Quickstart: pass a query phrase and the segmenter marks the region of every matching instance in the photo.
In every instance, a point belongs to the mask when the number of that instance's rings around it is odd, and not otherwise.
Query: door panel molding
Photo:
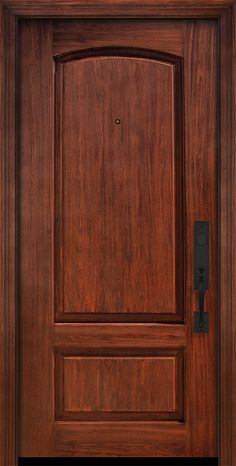
[[[136,420],[142,421],[149,420],[175,420],[184,421],[184,402],[185,390],[184,377],[185,349],[181,348],[169,350],[151,350],[141,349],[137,350],[129,349],[115,350],[83,351],[79,348],[75,351],[66,353],[64,349],[54,352],[55,400],[55,421],[72,420],[87,420],[91,421],[102,420],[125,420],[129,421]],[[131,364],[133,368],[133,385],[130,375]],[[126,387],[132,384],[132,391],[126,392]],[[107,393],[107,398],[101,402],[103,392]],[[76,390],[70,390],[73,385]],[[111,377],[114,377],[111,385]]]
[[[183,216],[184,200],[182,98],[182,57],[147,49],[124,47],[97,47],[63,54],[55,57],[55,193],[55,315],[58,322],[101,322],[154,322],[165,321],[184,322],[184,223],[180,220]],[[134,137],[130,140],[124,131],[122,144],[118,145],[119,149],[111,147],[111,151],[117,161],[117,168],[108,174],[104,168],[100,168],[102,153],[101,147],[93,138],[93,134],[101,132],[98,116],[100,112],[114,111],[107,101],[102,108],[98,95],[103,92],[103,98],[108,94],[107,83],[105,88],[101,84],[105,76],[110,76],[110,92],[115,86],[122,87],[126,108],[125,113],[119,105],[120,97],[116,97],[117,111],[122,113],[122,118],[128,126],[131,114],[136,112],[134,97],[130,98],[135,72],[140,72],[140,87],[152,89],[152,95],[146,99],[156,102],[156,120],[151,116],[153,126],[152,137],[142,133],[143,120],[130,122],[133,128]],[[157,149],[163,143],[157,136],[155,125],[162,120],[172,129],[173,137],[168,139],[163,157],[156,155],[152,165],[159,187],[158,196],[150,182],[149,154],[148,150],[138,159],[139,134]],[[136,249],[135,239],[140,234],[148,244],[147,237],[156,239],[151,242],[152,270],[147,288],[138,275],[136,263],[132,264],[132,254],[138,254],[141,274],[146,270],[141,251]],[[158,206],[165,199],[169,206],[168,211],[153,229],[141,231],[138,223],[140,219],[135,212],[141,198],[144,207],[138,215],[145,215],[145,223],[152,217],[158,218]],[[114,213],[119,211],[120,221],[116,228],[118,243],[111,245],[106,231],[107,247],[103,243],[103,213],[115,223]],[[114,266],[109,256],[109,275],[104,271],[95,272],[95,266],[100,260],[100,250],[105,258],[113,250]],[[121,206],[112,202],[112,192],[122,189],[120,183],[129,186],[131,201],[122,190],[119,200]],[[80,126],[80,149],[74,154],[70,145],[71,135]],[[97,107],[93,101],[93,112],[87,113],[84,104],[85,95],[89,98],[90,91],[96,95]],[[112,279],[112,274],[118,277],[122,287],[123,277],[129,291],[125,297]],[[152,70],[160,84],[162,91],[156,90],[154,85],[148,84],[147,77]],[[119,303],[112,292],[106,299],[99,295],[98,287],[103,295],[101,282],[106,289],[115,288],[115,294],[119,296]],[[111,178],[105,203],[101,191],[102,179],[106,184],[109,175]],[[142,187],[134,189],[135,180],[138,176],[138,167],[142,167]],[[84,238],[92,217],[96,221],[89,235],[90,241],[86,242]],[[89,288],[77,285],[77,275],[89,283]],[[66,102],[73,89],[76,99],[75,106]],[[129,69],[129,78],[124,87],[124,61]],[[152,110],[148,104],[142,108],[142,115],[152,115]],[[175,186],[166,192],[163,188],[165,179],[172,180],[170,186]],[[128,223],[125,217],[125,204],[129,210],[132,222]],[[162,240],[163,230],[170,231],[169,240]],[[96,81],[87,81],[87,74],[97,75]],[[120,274],[119,266],[123,260],[127,265]],[[93,171],[87,172],[88,154]],[[85,254],[77,256],[76,251],[85,249]],[[127,169],[127,153],[137,155],[130,157]],[[118,167],[122,166],[119,181],[117,175]],[[84,172],[84,183],[77,175]],[[92,142],[89,151],[86,145],[88,139]],[[106,120],[107,131],[110,125],[109,115]],[[69,169],[73,163],[79,171]],[[86,280],[87,263],[90,278]],[[93,133],[88,132],[92,120]],[[71,114],[79,117],[70,120]],[[126,238],[129,229],[130,243]],[[170,170],[165,169],[169,160]],[[104,151],[106,142],[102,141]],[[95,174],[99,174],[96,183]],[[158,267],[152,265],[158,261]],[[170,102],[166,95],[171,95]],[[135,192],[132,198],[132,188]],[[169,285],[163,286],[164,281]],[[117,132],[115,127],[114,138]]]
[[[0,48],[0,72],[1,94],[0,133],[1,155],[0,216],[1,220],[0,235],[0,281],[1,285],[0,332],[0,463],[4,465],[17,466],[17,419],[18,415],[17,398],[17,269],[17,197],[18,189],[16,181],[17,157],[17,114],[16,109],[17,87],[17,22],[22,17],[103,17],[180,17],[217,18],[220,37],[219,101],[220,107],[219,138],[219,219],[219,250],[218,254],[219,266],[219,323],[218,334],[220,367],[219,384],[220,393],[219,406],[219,441],[221,466],[233,466],[236,461],[236,445],[231,441],[236,435],[236,396],[232,389],[236,383],[236,259],[236,139],[236,92],[231,80],[236,80],[236,66],[235,62],[236,46],[236,2],[225,0],[195,0],[191,2],[177,0],[156,2],[154,7],[151,1],[134,2],[130,0],[116,2],[107,0],[96,6],[83,2],[50,1],[8,0],[0,3],[1,23]],[[60,423],[57,428],[58,450],[61,454],[66,448],[66,438],[61,438]],[[163,451],[168,448],[168,435],[174,436],[174,425],[163,440]],[[92,439],[99,453],[99,439]],[[145,425],[142,439],[145,443]],[[131,447],[129,455],[135,454]],[[124,427],[121,435],[126,435]]]

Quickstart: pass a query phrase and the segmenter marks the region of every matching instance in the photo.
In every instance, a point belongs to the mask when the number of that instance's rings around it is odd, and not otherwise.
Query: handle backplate
[[[209,283],[209,223],[204,221],[194,222],[194,288],[198,290],[199,306],[199,310],[194,313],[194,331],[197,333],[208,333],[208,313],[204,311],[205,290],[208,289]]]

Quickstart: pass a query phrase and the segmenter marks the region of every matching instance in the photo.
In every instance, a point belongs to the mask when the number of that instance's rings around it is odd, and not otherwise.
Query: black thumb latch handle
[[[205,291],[208,287],[209,261],[209,222],[195,222],[194,227],[194,286],[198,293],[198,304],[199,308],[197,312],[194,313],[194,331],[197,333],[208,333],[208,313],[204,311],[204,307]]]
[[[199,315],[200,320],[200,324],[201,328],[203,327],[204,315],[204,306],[205,290],[204,279],[202,275],[201,276],[199,280],[199,290],[198,288],[199,296],[199,311],[200,317]]]

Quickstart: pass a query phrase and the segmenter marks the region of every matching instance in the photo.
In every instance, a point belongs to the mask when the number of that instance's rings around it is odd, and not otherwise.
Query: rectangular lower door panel
[[[105,355],[71,355],[59,353],[55,355],[55,407],[57,420],[127,420],[183,419],[184,380],[183,363],[183,351],[160,351],[148,351],[149,354],[143,355],[141,351],[129,351],[128,355],[124,355],[124,351],[116,352],[107,351]]]

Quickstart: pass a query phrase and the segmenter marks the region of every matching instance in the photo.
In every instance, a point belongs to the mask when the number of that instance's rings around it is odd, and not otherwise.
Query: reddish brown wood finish
[[[16,352],[17,336],[17,319],[18,305],[16,305],[17,294],[16,279],[16,242],[17,222],[15,206],[15,199],[17,188],[15,177],[16,170],[15,149],[16,151],[15,88],[10,79],[15,80],[16,76],[15,63],[16,58],[14,44],[16,39],[15,20],[13,15],[0,4],[0,94],[1,98],[0,123],[0,213],[1,220],[0,235],[0,284],[1,288],[0,299],[0,424],[0,465],[14,465],[17,451],[17,388],[17,356]]]
[[[108,324],[104,323],[100,324],[88,324],[84,323],[83,325],[77,324],[56,324],[54,327],[54,344],[56,348],[62,347],[66,349],[71,348],[88,348],[92,349],[97,348],[117,348],[121,347],[130,348],[141,348],[139,347],[150,348],[154,347],[161,348],[164,344],[169,348],[176,348],[186,346],[186,329],[184,325],[166,324],[147,324],[145,325],[125,323]]]
[[[71,17],[76,16],[95,17],[112,16],[130,16],[134,17],[143,16],[174,17],[191,17],[195,16],[212,17],[222,14],[224,10],[232,5],[233,0],[195,0],[194,3],[187,0],[162,0],[155,2],[152,0],[147,0],[138,3],[134,0],[118,0],[115,2],[112,0],[104,0],[101,2],[73,1],[57,0],[53,1],[49,0],[4,0],[4,2],[13,14],[23,16],[67,16]]]
[[[140,49],[106,48],[87,51],[63,57],[56,65],[56,115],[58,127],[56,131],[56,227],[55,250],[56,267],[55,284],[56,288],[55,309],[58,320],[118,320],[122,321],[179,320],[184,312],[183,293],[183,197],[182,168],[183,162],[181,91],[181,64],[179,59]]]
[[[233,466],[236,460],[236,443],[231,443],[234,437],[236,413],[235,395],[232,389],[236,379],[236,367],[232,344],[236,340],[235,317],[235,266],[235,205],[231,202],[235,197],[235,140],[232,136],[235,132],[235,91],[231,84],[231,63],[233,63],[233,74],[235,78],[235,63],[232,57],[231,39],[232,21],[235,26],[235,2],[202,1],[186,2],[155,2],[155,6],[145,2],[126,5],[114,1],[112,5],[84,5],[80,2],[50,1],[39,2],[35,0],[23,1],[9,1],[4,1],[5,8],[1,5],[1,27],[0,83],[7,89],[11,89],[10,98],[8,92],[1,92],[2,103],[1,108],[1,225],[6,225],[1,230],[1,293],[2,305],[0,309],[1,347],[0,382],[1,389],[0,434],[0,464],[16,465],[17,444],[16,439],[16,406],[17,386],[9,374],[15,375],[16,360],[14,350],[17,346],[14,335],[17,330],[15,326],[16,311],[14,293],[14,273],[10,274],[10,280],[4,263],[14,268],[15,222],[6,215],[6,206],[11,198],[10,209],[15,213],[14,200],[9,194],[15,183],[15,173],[10,166],[15,157],[14,141],[15,133],[14,129],[15,113],[14,91],[16,82],[14,71],[16,44],[15,39],[16,21],[15,14],[26,16],[36,15],[41,16],[74,16],[86,16],[107,15],[130,16],[197,17],[216,17],[221,34],[219,43],[220,49],[219,57],[221,70],[220,85],[220,101],[221,113],[219,131],[221,143],[219,189],[220,208],[219,213],[220,291],[220,301],[219,352],[221,360],[220,391],[220,462],[222,466]],[[56,436],[61,455],[68,448],[68,444],[60,445],[60,441],[73,434],[74,438],[70,446],[72,456],[79,445],[85,453],[89,451],[91,445],[97,445],[98,453],[100,440],[106,431],[92,427],[94,434],[90,433],[91,444],[86,443],[86,439],[81,434],[80,428],[66,428],[62,425],[57,427]],[[55,329],[55,336],[57,343],[61,337],[64,342],[77,341],[91,345],[94,340],[87,328],[76,336],[70,327],[71,338],[67,334],[64,325],[58,324]],[[146,452],[150,447],[150,432],[144,423],[142,433],[134,431],[134,438],[144,443]],[[163,443],[162,450],[164,454],[169,441],[176,439],[175,428],[162,433],[167,443]],[[148,345],[156,338],[156,326],[146,340]],[[173,332],[167,332],[161,326],[164,333],[173,344],[176,339]],[[127,433],[122,423],[119,429],[119,437],[124,439]],[[178,445],[180,452],[184,451],[183,438],[178,434]],[[135,440],[130,444],[128,452],[135,455]],[[105,323],[104,340],[109,342]],[[235,34],[233,34],[233,57],[236,41]],[[118,331],[122,342],[124,334],[119,327]],[[9,235],[13,238],[9,249]],[[106,432],[108,441],[111,437],[110,432]],[[233,108],[233,117],[231,126],[231,108]],[[123,452],[128,451],[124,445]],[[6,367],[9,373],[6,378]],[[233,9],[228,8],[233,4]],[[158,337],[158,342],[163,340]],[[7,399],[12,401],[7,404]]]
[[[20,452],[21,456],[101,456],[186,456],[215,456],[217,452],[216,421],[216,348],[215,329],[216,307],[216,155],[216,21],[181,21],[176,27],[182,38],[185,109],[185,165],[182,164],[181,103],[182,86],[179,67],[180,57],[134,49],[133,22],[127,34],[127,24],[117,21],[116,38],[126,29],[127,49],[103,49],[109,42],[109,30],[99,50],[56,57],[55,153],[56,163],[54,168],[52,99],[53,93],[53,37],[61,43],[57,21],[56,34],[52,32],[53,22],[36,20],[21,22],[20,47],[23,52],[20,62],[20,146],[21,150],[20,181],[20,239],[21,253],[20,270],[21,399]],[[197,296],[193,289],[193,224],[196,219],[209,220],[211,226],[210,283],[206,304],[210,317],[210,333],[205,335],[193,334],[193,315],[197,307]],[[178,291],[186,286],[186,302],[185,325],[171,324],[176,307],[176,300],[179,296],[172,287],[176,281]],[[148,325],[148,317],[144,316],[139,324],[138,303],[144,315],[157,310],[156,322],[160,321],[164,309],[166,324]],[[54,290],[56,285],[56,309],[61,310],[60,319],[64,321],[74,305],[69,324],[53,324]],[[107,324],[75,324],[80,312],[88,323],[94,313],[97,322],[102,315]],[[154,28],[144,28],[143,35],[150,44]],[[46,423],[45,442],[38,442],[38,436]],[[111,323],[109,313],[120,320],[123,324]],[[133,324],[125,322],[126,314],[133,315]],[[186,249],[184,257],[183,238],[180,232],[185,230]],[[37,424],[32,423],[32,410],[39,418]],[[142,284],[143,277],[148,277],[150,289]],[[56,274],[52,273],[54,255],[56,259]],[[58,306],[59,290],[65,294]],[[125,434],[120,444],[120,424]],[[55,213],[53,207],[53,188],[55,184]],[[153,268],[158,258],[161,268]],[[96,422],[100,422],[101,436],[98,432]],[[182,270],[180,258],[185,257]],[[88,29],[93,31],[94,21]],[[121,301],[117,308],[117,295]],[[157,36],[155,46],[159,50]],[[158,280],[161,273],[163,284]]]
[[[232,109],[230,103],[231,101],[233,105],[233,114],[235,119],[234,107],[235,97],[234,91],[235,85],[232,89],[231,58],[231,49],[236,46],[235,37],[235,27],[233,24],[233,38],[232,35],[232,11],[226,11],[221,19],[220,28],[222,41],[221,54],[220,94],[221,104],[221,130],[219,136],[221,153],[219,179],[220,184],[219,201],[219,218],[218,216],[220,249],[219,254],[219,303],[218,307],[219,317],[219,353],[220,366],[219,369],[219,388],[220,392],[219,403],[219,424],[220,451],[221,465],[234,464],[236,461],[236,445],[234,441],[236,433],[234,434],[235,425],[233,420],[236,414],[236,410],[234,411],[232,387],[236,385],[236,376],[233,345],[236,337],[232,338],[234,329],[232,328],[233,316],[232,312],[236,302],[236,296],[233,298],[233,289],[235,289],[233,269],[234,265],[233,257],[235,257],[234,247],[234,232],[232,237],[230,233],[232,227],[234,229],[234,217],[233,217],[236,187],[234,178],[235,174],[235,164],[233,153],[235,146],[235,140],[231,141],[230,130],[232,126]],[[227,198],[232,200],[227,203]],[[235,138],[235,130],[233,133]]]
[[[191,397],[187,397],[187,415],[191,419],[190,424],[197,426],[189,431],[192,448],[198,438],[198,441],[194,449],[199,457],[203,451],[203,456],[209,454],[209,447],[217,434],[217,388],[215,384],[217,367],[216,325],[217,313],[217,294],[210,290],[217,290],[217,276],[214,272],[217,268],[217,235],[215,231],[217,207],[217,140],[216,107],[217,103],[216,70],[216,32],[213,21],[207,24],[212,33],[210,38],[202,20],[198,21],[190,21],[186,24],[185,47],[185,150],[186,197],[186,242],[187,260],[186,269],[192,271],[194,266],[192,242],[193,238],[192,226],[195,219],[209,220],[211,232],[210,255],[209,269],[210,275],[209,291],[206,292],[206,309],[209,309],[209,339],[204,335],[194,335],[192,326],[188,325],[189,351],[189,365],[187,365],[187,374],[189,393],[194,393],[195,405],[191,405]],[[192,291],[191,287],[192,273],[187,275],[186,292],[186,309],[198,309],[197,293]],[[208,397],[210,385],[212,389],[212,396]],[[203,398],[207,400],[205,406],[200,402]],[[206,362],[206,354],[209,359],[209,366]],[[202,77],[207,69],[203,84]],[[205,362],[201,364],[201,354]],[[192,378],[192,371],[197,379]],[[196,102],[194,96],[198,96]]]
[[[95,350],[88,349],[87,352],[80,351],[62,354],[58,352],[55,359],[55,371],[56,375],[55,392],[55,411],[57,420],[118,420],[134,420],[140,421],[149,420],[183,420],[184,368],[184,350],[128,350]],[[144,389],[148,385],[148,390]]]
[[[159,448],[159,453],[161,457],[169,456],[170,453],[176,457],[188,455],[186,447],[186,430],[184,424],[171,421],[167,423],[142,421],[137,426],[137,421],[120,421],[118,424],[117,421],[103,422],[82,422],[78,422],[64,423],[60,422],[56,423],[55,430],[55,439],[56,449],[55,454],[63,457],[72,456],[77,456],[79,450],[82,457],[89,457],[93,451],[93,457],[116,457],[119,449],[119,457],[145,457],[154,456],[150,453],[155,451],[158,442]],[[142,445],[142,453],[140,453],[140,445]],[[158,437],[155,432],[159,432]],[[129,437],[129,442],[126,441]]]
[[[235,62],[236,50],[236,5],[234,1],[231,14],[227,14],[223,34],[225,41],[227,36],[230,47],[228,50],[232,49],[233,55],[231,56],[228,51],[225,58],[225,64],[230,63],[231,67],[222,86],[224,89],[224,96],[227,91],[228,102],[232,102],[232,113],[225,103],[224,111],[229,111],[232,134],[228,134],[226,129],[226,133],[230,142],[233,134],[232,143],[232,153],[229,154],[231,160],[230,183],[230,194],[232,201],[231,209],[228,209],[228,227],[231,240],[230,247],[231,245],[231,260],[227,275],[230,282],[230,290],[226,291],[227,287],[222,286],[223,297],[226,293],[224,312],[222,319],[228,321],[227,315],[229,314],[229,325],[224,335],[222,335],[221,346],[223,355],[221,368],[225,363],[227,367],[224,373],[221,380],[221,388],[223,391],[222,401],[224,398],[224,403],[222,403],[220,413],[222,413],[222,418],[226,420],[225,411],[233,413],[226,419],[227,425],[228,438],[231,438],[228,445],[226,440],[221,442],[221,451],[225,452],[224,456],[229,458],[228,462],[233,464],[236,460],[236,443],[234,440],[236,436],[236,399],[234,387],[236,386],[236,314],[235,310],[236,302],[235,280],[236,274],[236,243],[235,239],[236,223],[236,162],[234,157],[236,149],[236,92],[234,84],[236,79],[236,66]],[[227,406],[227,398],[225,395],[225,386],[223,376],[227,381],[229,376],[228,387],[229,385],[228,396],[230,400]],[[225,347],[225,341],[228,342],[228,363]],[[232,36],[227,32],[232,23]],[[227,259],[225,257],[222,262],[227,263]],[[227,245],[225,240],[225,247]],[[223,427],[221,433],[223,432]]]
[[[98,26],[97,20],[86,19],[80,20],[72,20],[66,23],[62,20],[54,21],[53,36],[53,53],[55,56],[60,55],[69,51],[86,49],[90,47],[102,47],[106,41],[107,29],[109,29],[112,39],[112,44],[117,47],[126,46],[128,41],[130,47],[136,47],[162,51],[165,53],[171,53],[180,57],[183,53],[183,32],[182,21],[175,22],[166,20],[162,22],[158,22],[154,19],[147,19],[134,20],[126,19],[118,19],[122,35],[117,32],[117,20],[111,19],[101,19]],[[143,35],[143,28],[149,32],[145,38]]]
[[[53,395],[53,374],[52,370],[53,360],[52,348],[50,343],[53,329],[53,273],[54,264],[52,252],[53,230],[53,188],[52,177],[54,162],[53,146],[54,142],[53,131],[53,64],[51,57],[52,36],[49,22],[39,22],[35,35],[36,21],[25,23],[25,29],[21,29],[19,45],[22,58],[20,73],[20,81],[22,86],[19,97],[20,116],[20,188],[21,210],[19,233],[20,237],[19,285],[20,323],[20,387],[21,392],[20,413],[19,446],[20,455],[26,447],[30,456],[41,456],[41,447],[43,444],[44,456],[50,456],[52,443]],[[30,67],[22,66],[25,59],[30,61]],[[29,430],[29,415],[32,420],[32,425]],[[36,438],[41,439],[37,446],[35,442]],[[33,354],[37,355],[37,364],[34,358]],[[27,274],[28,279],[24,281]]]

